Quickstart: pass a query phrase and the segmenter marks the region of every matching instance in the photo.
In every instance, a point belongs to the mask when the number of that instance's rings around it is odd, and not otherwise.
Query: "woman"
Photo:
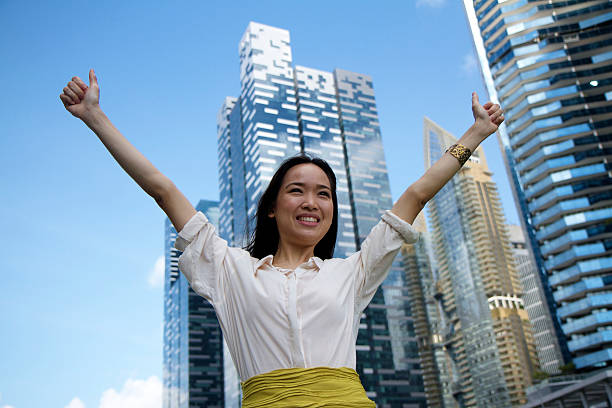
[[[384,279],[402,242],[415,242],[416,234],[410,225],[425,205],[459,169],[478,145],[498,128],[504,118],[499,105],[488,103],[480,105],[476,94],[472,94],[472,106],[475,122],[456,144],[417,181],[412,184],[372,230],[358,252],[346,259],[332,259],[338,220],[335,175],[324,160],[301,156],[288,159],[280,166],[260,200],[255,234],[247,250],[228,247],[202,213],[196,211],[182,193],[121,135],[101,110],[99,103],[99,85],[92,69],[89,74],[89,86],[75,76],[64,89],[60,98],[67,110],[91,128],[121,166],[159,205],[179,232],[175,247],[182,251],[179,266],[194,290],[213,304],[243,385],[243,407],[375,407],[374,403],[368,399],[355,371],[355,345],[361,314]]]

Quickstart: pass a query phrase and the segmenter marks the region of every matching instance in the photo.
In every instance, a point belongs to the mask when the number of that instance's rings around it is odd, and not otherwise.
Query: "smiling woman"
[[[179,260],[179,268],[190,282],[194,290],[213,304],[243,385],[243,407],[297,407],[318,406],[375,407],[367,397],[356,372],[356,342],[361,314],[386,276],[388,270],[402,243],[415,241],[417,235],[408,223],[388,211],[361,245],[361,250],[347,259],[332,258],[336,237],[338,218],[335,176],[328,164],[320,159],[301,155],[287,159],[281,164],[259,202],[256,218],[256,228],[248,251],[230,247],[216,235],[213,227],[200,212],[187,222],[176,241],[176,247],[183,252]]]
[[[261,198],[256,216],[256,230],[248,250],[230,247],[201,212],[197,212],[176,186],[135,149],[111,123],[99,106],[99,85],[92,69],[89,87],[78,76],[69,81],[60,97],[67,110],[91,128],[121,166],[159,205],[179,232],[175,246],[180,251],[179,266],[194,290],[213,305],[243,386],[243,407],[376,407],[368,398],[356,372],[356,343],[361,315],[385,277],[402,243],[414,243],[418,235],[410,225],[428,200],[432,198],[459,169],[478,145],[498,128],[503,119],[500,107],[491,103],[480,105],[476,94],[471,95],[475,123],[453,147],[418,180],[407,189],[390,211],[386,211],[355,254],[345,259],[332,258],[338,226],[338,216],[335,174],[324,160],[301,155],[288,159],[280,166]]]
[[[301,155],[286,160],[279,167],[259,202],[256,218],[256,228],[247,249],[254,258],[261,258],[276,253],[276,261],[286,266],[294,265],[292,269],[312,256],[327,259],[333,256],[338,226],[338,210],[336,190],[336,177],[329,165],[322,159]],[[294,253],[289,248],[278,246],[281,242],[301,249]],[[308,246],[314,247],[310,256]]]

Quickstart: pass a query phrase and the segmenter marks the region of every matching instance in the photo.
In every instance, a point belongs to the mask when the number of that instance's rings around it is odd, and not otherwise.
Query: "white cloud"
[[[162,404],[162,384],[160,379],[156,376],[152,376],[145,380],[140,380],[128,379],[125,383],[120,391],[111,388],[103,392],[100,399],[99,408],[161,408]],[[85,405],[78,397],[74,397],[65,408],[85,408]],[[14,408],[14,407],[6,405],[0,408]]]
[[[154,265],[149,272],[148,281],[149,285],[154,288],[159,288],[163,287],[164,282],[165,262],[165,256],[159,256],[156,261]]]
[[[478,63],[473,53],[467,53],[469,54],[464,55],[461,67],[461,69],[464,73],[468,74],[472,74],[476,72],[478,68]]]
[[[14,407],[9,405],[6,405],[2,406],[2,408],[14,408]]]
[[[122,389],[118,392],[112,388],[104,391],[101,398],[99,408],[161,408],[162,404],[162,384],[160,379],[156,376],[152,376],[145,380],[138,380],[128,379],[125,383]]]
[[[416,6],[419,7],[433,7],[438,8],[443,6],[446,4],[446,0],[417,0],[416,2]]]
[[[85,408],[85,406],[83,402],[77,397],[74,397],[70,402],[65,408]]]

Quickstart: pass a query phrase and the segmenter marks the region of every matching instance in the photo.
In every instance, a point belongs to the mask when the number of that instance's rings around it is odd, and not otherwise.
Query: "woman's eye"
[[[294,188],[288,191],[291,193],[295,192],[300,193],[301,191],[301,190],[297,188]]]
[[[330,196],[329,192],[325,191],[320,192],[319,194],[324,196],[326,197],[330,197]]]

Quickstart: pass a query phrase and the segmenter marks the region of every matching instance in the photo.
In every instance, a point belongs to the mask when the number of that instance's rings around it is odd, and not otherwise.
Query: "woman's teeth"
[[[298,217],[298,220],[308,222],[318,222],[318,220],[316,218],[312,217]]]

